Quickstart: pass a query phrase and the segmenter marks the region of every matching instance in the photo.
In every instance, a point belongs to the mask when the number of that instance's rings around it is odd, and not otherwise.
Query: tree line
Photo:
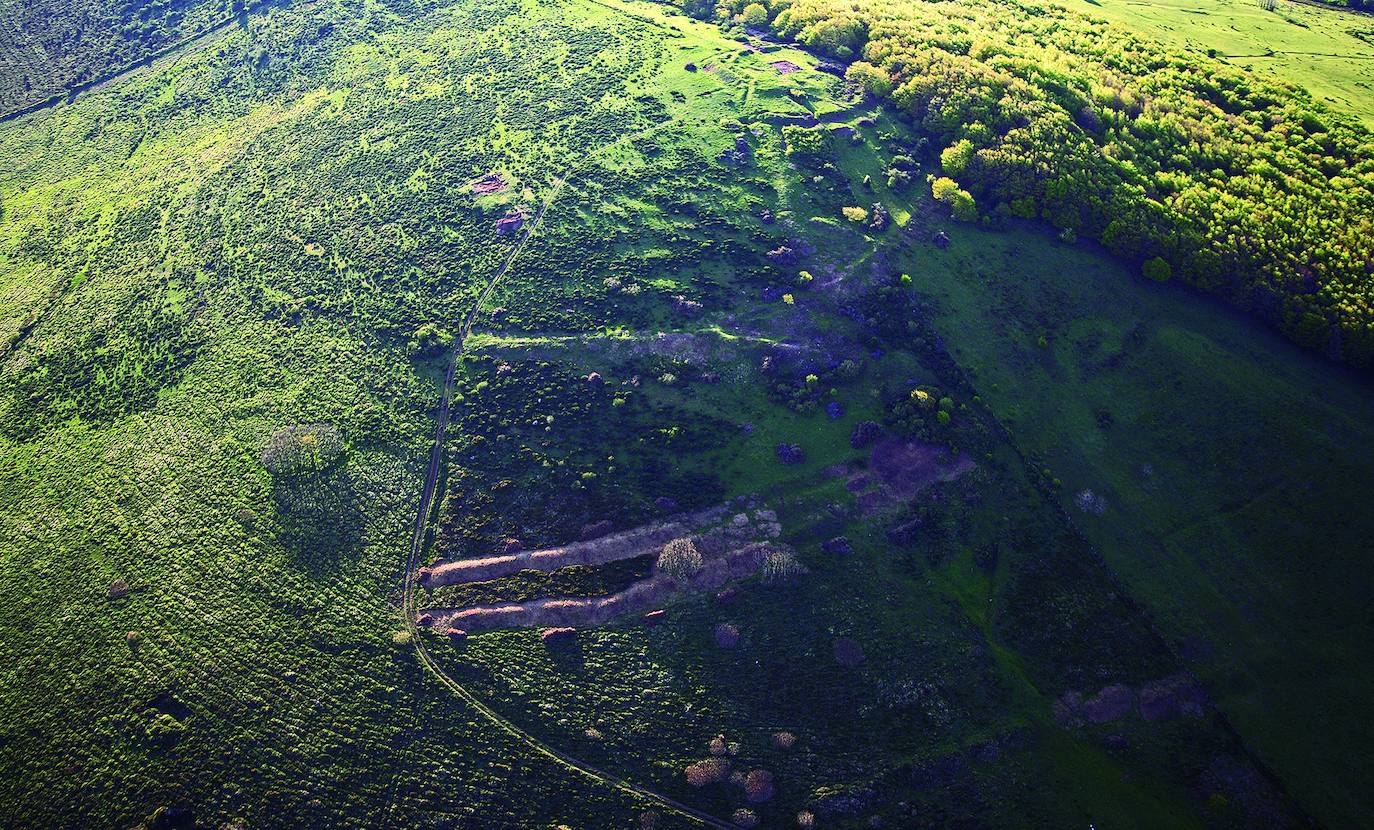
[[[1217,59],[1185,54],[1074,12],[1012,0],[957,3],[872,0],[774,0],[768,7],[771,30],[826,56],[850,62],[846,77],[903,112],[941,152],[942,175],[933,179],[934,194],[961,218],[992,220],[999,216],[1042,219],[1056,226],[1064,238],[1087,236],[1140,265],[1146,277],[1177,280],[1220,296],[1274,325],[1295,341],[1358,367],[1374,367],[1374,138],[1364,127],[1314,101],[1304,90],[1253,76]],[[740,22],[744,8],[692,4],[687,11]]]

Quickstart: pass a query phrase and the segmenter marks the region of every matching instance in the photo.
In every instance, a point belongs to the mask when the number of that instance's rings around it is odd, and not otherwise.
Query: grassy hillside
[[[984,228],[956,223],[923,179],[942,164],[922,125],[857,90],[814,54],[633,0],[367,1],[270,7],[165,63],[0,128],[0,662],[0,811],[13,826],[278,827],[699,827],[673,801],[737,826],[1345,826],[1369,811],[1362,714],[1366,504],[1374,488],[1366,447],[1374,389],[1190,292],[1145,282],[1108,255],[1008,218]],[[779,526],[766,564],[722,587],[662,596],[660,619],[628,615],[548,644],[530,627],[450,635],[421,621],[471,603],[607,596],[653,572],[652,556],[411,593],[407,559],[449,361],[454,395],[420,565],[566,544],[718,505]]]
[[[134,64],[180,40],[199,33],[246,10],[243,0],[153,0],[37,3],[7,0],[0,4],[0,115],[19,109]]]
[[[1092,17],[1120,24],[1142,34],[1184,49],[1199,59],[1210,53],[1233,65],[1304,88],[1333,109],[1351,114],[1369,127],[1374,127],[1374,60],[1369,59],[1374,46],[1374,16],[1348,13],[1338,8],[1294,2],[1282,2],[1272,11],[1265,10],[1260,4],[1243,0],[1217,0],[1205,3],[1166,2],[1136,3],[1105,0],[1082,0],[1068,7]]]
[[[517,827],[571,809],[580,822],[622,802],[594,790],[563,798],[571,785],[545,771],[528,785],[547,796],[514,804],[498,796],[528,765],[447,698],[426,695],[414,664],[390,640],[400,625],[393,606],[435,391],[427,367],[409,360],[414,329],[453,319],[501,253],[490,226],[502,205],[471,206],[466,182],[495,167],[532,171],[517,193],[546,185],[539,167],[637,124],[657,103],[634,100],[633,83],[660,60],[661,42],[624,20],[563,8],[510,5],[402,11],[326,8],[271,13],[172,67],[5,127],[3,262],[5,306],[3,487],[6,659],[5,813],[28,827],[87,821],[131,826],[160,806],[193,809],[197,820],[368,826],[446,810],[488,812],[493,822]],[[316,474],[273,477],[262,461],[263,448],[281,429],[317,422],[337,428],[346,451]],[[435,793],[431,762],[461,770],[462,785]],[[557,41],[543,68],[522,56]],[[133,588],[124,598],[106,598],[116,579]]]

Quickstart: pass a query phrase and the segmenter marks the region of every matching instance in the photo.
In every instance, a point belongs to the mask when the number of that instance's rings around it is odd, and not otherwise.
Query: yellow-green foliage
[[[813,157],[823,154],[829,147],[828,133],[821,129],[788,125],[783,127],[782,132],[787,154],[792,156]]]
[[[1219,61],[1183,54],[1063,9],[1015,1],[1003,4],[861,0],[797,0],[774,19],[778,33],[833,54],[852,48],[863,60],[852,72],[870,91],[881,91],[883,73],[891,78],[890,102],[910,115],[924,132],[949,147],[940,160],[970,198],[942,182],[938,192],[960,218],[972,218],[974,199],[1018,215],[1038,215],[1067,234],[1090,234],[1118,255],[1140,262],[1160,257],[1180,279],[1240,302],[1301,342],[1365,367],[1374,363],[1374,140],[1362,126],[1315,106],[1306,94],[1234,71]]]
[[[953,216],[961,221],[971,221],[977,218],[977,214],[975,200],[967,191],[960,188],[957,182],[947,177],[938,177],[932,181],[932,195],[936,200],[949,206]]]

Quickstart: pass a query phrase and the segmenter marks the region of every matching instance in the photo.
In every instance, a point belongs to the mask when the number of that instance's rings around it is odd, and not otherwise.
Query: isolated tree
[[[784,584],[805,573],[806,569],[789,549],[771,549],[765,554],[761,568],[761,576],[763,583],[771,585]]]
[[[318,472],[325,469],[343,454],[343,446],[337,428],[327,424],[312,424],[286,427],[274,433],[262,451],[262,463],[275,476],[293,476]]]
[[[1171,265],[1161,257],[1157,256],[1146,261],[1142,267],[1142,272],[1145,277],[1154,281],[1161,282],[1166,282],[1171,279],[1173,275]]]
[[[660,553],[657,563],[658,570],[676,579],[690,578],[700,571],[704,563],[702,555],[690,538],[678,538],[666,543]]]
[[[759,3],[751,3],[746,5],[740,15],[740,20],[745,26],[755,28],[762,28],[767,26],[769,22],[769,18],[767,8],[763,5]]]

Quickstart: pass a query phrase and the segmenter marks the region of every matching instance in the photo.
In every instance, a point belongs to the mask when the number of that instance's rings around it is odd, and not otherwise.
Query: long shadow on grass
[[[303,476],[279,478],[273,484],[273,497],[281,524],[280,541],[300,569],[314,576],[333,571],[340,562],[358,555],[362,549],[364,522],[353,480],[346,466],[341,465],[330,470]]]

